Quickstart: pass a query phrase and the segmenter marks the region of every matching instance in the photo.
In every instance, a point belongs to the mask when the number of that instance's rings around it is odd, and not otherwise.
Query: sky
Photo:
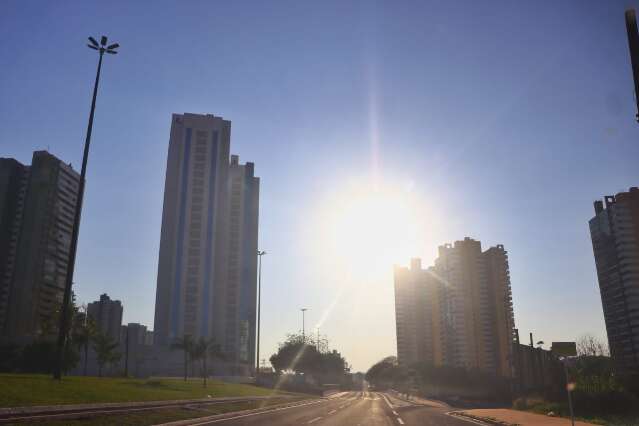
[[[639,7],[639,1],[388,1],[256,2],[188,1],[121,2],[8,0],[0,12],[0,155],[28,163],[34,150],[45,149],[79,169],[98,55],[86,47],[86,37],[105,35],[121,44],[119,55],[105,57],[91,147],[74,288],[81,303],[91,302],[105,292],[124,303],[124,322],[153,323],[163,192],[171,113],[211,113],[232,121],[231,151],[243,161],[254,161],[261,184],[259,246],[269,253],[263,258],[262,357],[268,358],[287,334],[301,330],[301,308],[306,306],[306,330],[319,329],[357,372],[396,352],[392,264],[408,265],[411,257],[420,257],[427,267],[435,260],[438,245],[469,237],[481,240],[484,248],[503,243],[509,254],[516,326],[524,337],[530,332],[543,342],[574,340],[586,332],[606,338],[588,226],[594,200],[639,185],[639,133],[623,15],[626,6]]]

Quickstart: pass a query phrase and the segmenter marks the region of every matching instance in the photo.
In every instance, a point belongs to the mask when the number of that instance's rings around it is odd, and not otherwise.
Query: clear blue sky
[[[0,18],[0,155],[29,162],[32,150],[46,149],[79,168],[97,56],[85,46],[86,36],[105,34],[122,45],[120,54],[106,58],[96,116],[74,289],[82,303],[96,299],[103,291],[124,302],[125,320],[153,324],[157,261],[170,116],[174,112],[212,113],[233,121],[232,150],[244,161],[253,161],[262,180],[260,246],[270,253],[264,258],[263,353],[268,356],[287,333],[300,329],[299,306],[309,306],[308,323],[313,325],[328,308],[321,330],[359,371],[378,359],[395,352],[392,264],[384,268],[384,277],[358,280],[325,267],[328,256],[312,237],[322,200],[341,190],[345,181],[370,175],[373,163],[382,179],[409,186],[429,214],[422,218],[423,245],[415,254],[431,264],[438,245],[471,235],[486,246],[503,243],[509,251],[516,323],[525,337],[530,330],[541,340],[572,340],[584,332],[605,336],[588,227],[593,199],[639,185],[639,126],[636,122],[623,13],[625,6],[639,7],[639,1],[483,2],[472,1],[172,2],[15,1],[3,2]]]

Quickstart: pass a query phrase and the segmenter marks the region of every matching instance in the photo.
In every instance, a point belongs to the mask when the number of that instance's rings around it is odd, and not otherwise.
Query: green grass
[[[22,423],[27,425],[66,426],[110,426],[114,424],[121,426],[145,426],[174,421],[190,419],[237,411],[260,408],[292,401],[275,398],[267,401],[254,401],[223,404],[218,404],[206,407],[200,408],[196,410],[192,409],[173,408],[160,410],[150,410],[127,415],[122,415],[104,416],[89,418],[70,420],[44,422]]]
[[[77,376],[64,378],[59,382],[46,375],[0,374],[0,407],[9,407],[68,404],[114,402],[154,401],[167,400],[193,399],[211,397],[256,396],[266,396],[274,394],[271,390],[249,385],[224,383],[219,381],[209,380],[208,386],[204,389],[201,379],[191,379],[186,382],[179,379],[143,379],[83,377]]]

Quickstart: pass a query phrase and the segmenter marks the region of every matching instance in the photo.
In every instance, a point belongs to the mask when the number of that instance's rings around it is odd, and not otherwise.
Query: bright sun
[[[331,199],[324,206],[322,239],[330,256],[334,257],[344,265],[348,265],[351,272],[362,277],[376,275],[381,271],[392,273],[393,264],[407,264],[410,258],[419,255],[423,246],[423,210],[410,190],[392,186],[354,185],[346,189]]]

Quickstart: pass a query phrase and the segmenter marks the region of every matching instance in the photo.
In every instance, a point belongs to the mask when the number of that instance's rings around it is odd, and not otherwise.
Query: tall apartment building
[[[429,273],[421,268],[421,259],[411,259],[410,268],[395,267],[395,299],[396,321],[396,333],[398,360],[403,365],[410,365],[421,362],[433,362],[434,353],[433,348],[429,343],[433,340],[433,324],[431,320],[431,311],[432,307],[427,297],[427,293],[432,287],[429,277]]]
[[[514,326],[507,253],[501,244],[482,252],[480,242],[469,238],[439,247],[439,256],[432,267],[423,270],[418,259],[412,259],[410,268],[395,267],[395,284],[398,363],[406,366],[421,362],[483,370],[508,377],[512,374],[511,355]]]
[[[122,324],[123,308],[121,302],[118,300],[111,300],[107,294],[102,294],[99,300],[88,304],[87,309],[87,313],[90,318],[92,318],[100,332],[109,336],[114,342],[118,342],[120,338],[120,332]]]
[[[154,334],[155,343],[166,345],[182,335],[211,338],[221,345],[230,362],[253,365],[255,342],[255,311],[257,235],[259,179],[255,177],[253,163],[240,164],[236,155],[229,160],[231,123],[219,117],[186,113],[173,115],[168,154],[158,272]]]
[[[29,167],[24,165],[13,159],[0,158],[0,336],[4,336],[6,332],[5,328],[8,318],[9,295],[14,274],[18,242],[21,227],[25,196],[29,174]]]
[[[0,285],[0,334],[3,339],[11,341],[27,341],[47,332],[52,332],[52,314],[60,308],[66,277],[68,256],[80,177],[70,166],[45,151],[36,151],[33,155],[31,166],[25,166],[12,159],[1,159],[0,164],[0,210],[2,218],[0,224],[0,270],[2,274]]]
[[[622,192],[594,202],[595,216],[590,220],[589,224],[610,351],[617,370],[621,374],[639,374],[639,188],[633,187],[627,192]]]
[[[224,287],[225,295],[223,310],[225,314],[226,325],[224,345],[236,363],[251,363],[255,352],[256,308],[257,250],[259,191],[259,179],[254,176],[254,163],[239,164],[239,157],[232,154],[227,187],[228,195],[228,256],[226,266],[227,275]]]

